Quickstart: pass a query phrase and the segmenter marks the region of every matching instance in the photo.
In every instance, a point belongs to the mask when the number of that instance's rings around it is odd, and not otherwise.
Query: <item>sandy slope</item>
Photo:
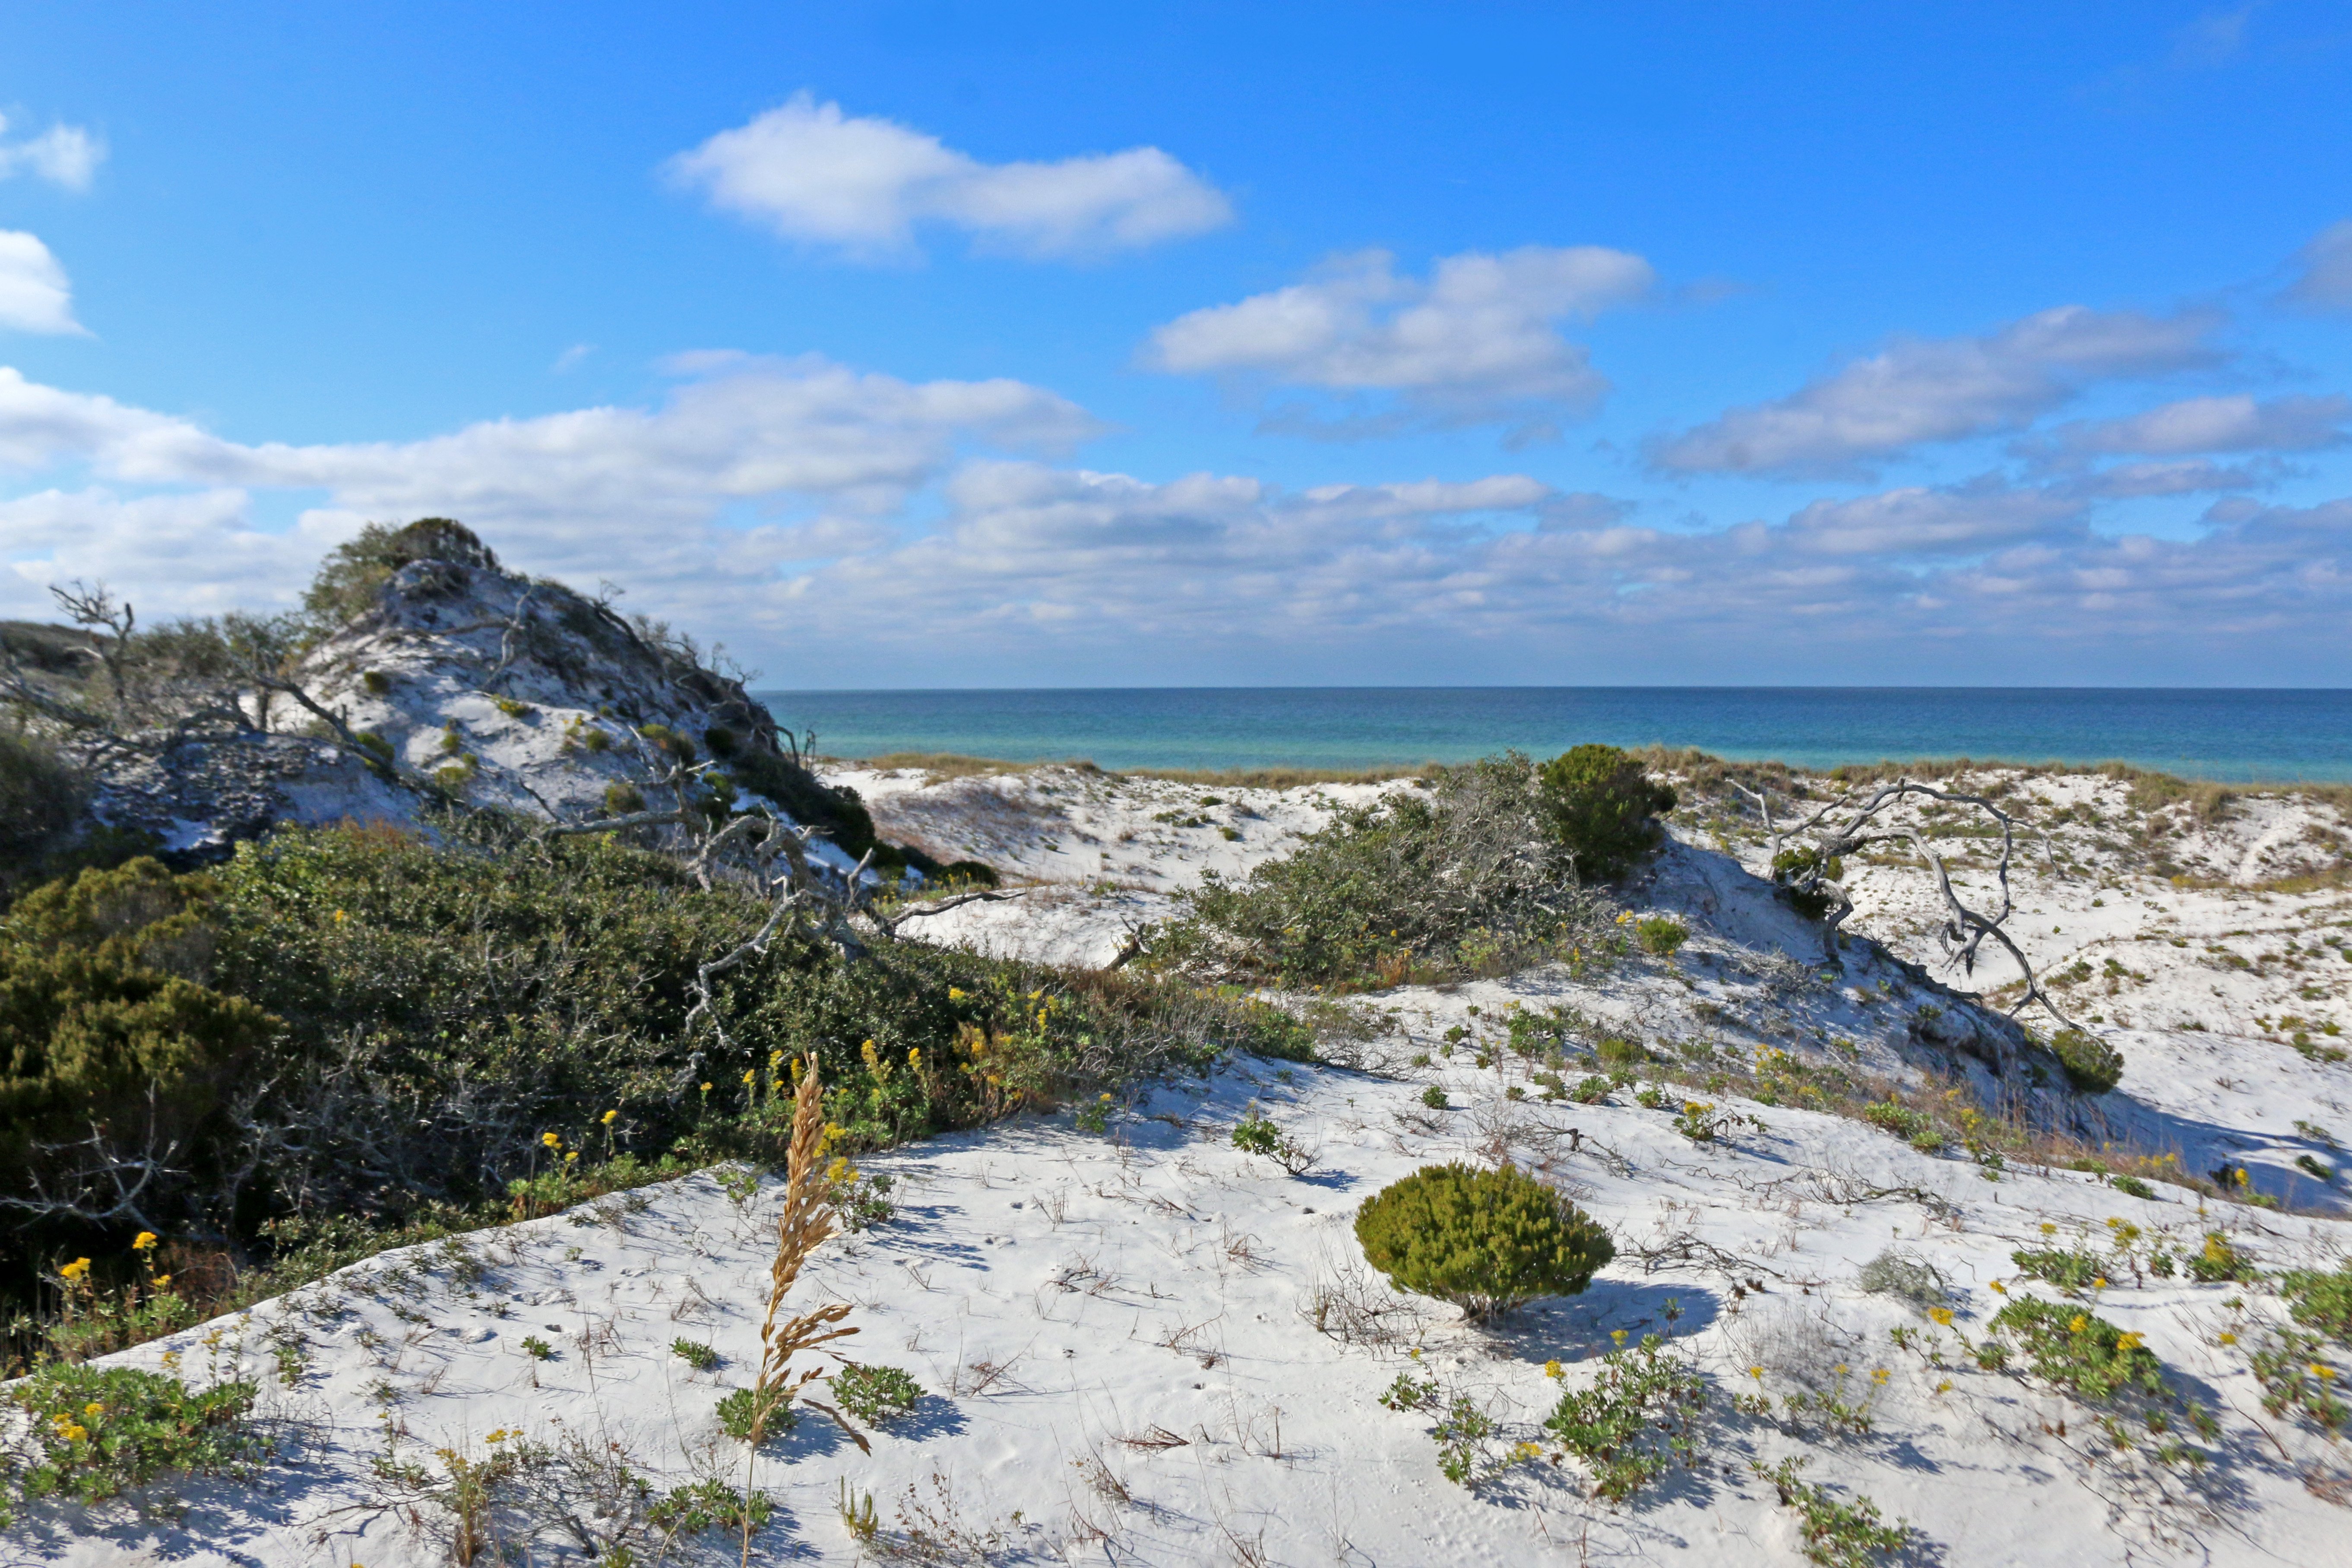
[[[1775,1048],[1901,1076],[1970,1064],[1944,1039],[1969,1013],[1865,950],[1825,983],[1815,934],[1749,873],[1761,850],[1735,825],[1695,809],[1629,903],[1681,914],[1694,936],[1674,963],[1637,960],[1584,985],[1556,971],[1379,997],[1358,1070],[1237,1062],[1205,1085],[1164,1087],[1092,1136],[1062,1113],[873,1158],[898,1181],[897,1218],[825,1249],[800,1297],[851,1302],[856,1359],[907,1369],[930,1392],[912,1418],[876,1433],[870,1458],[814,1419],[776,1446],[756,1478],[784,1507],[758,1560],[845,1563],[891,1551],[915,1561],[1355,1563],[1801,1562],[1791,1518],[1748,1462],[1809,1453],[1810,1473],[1918,1526],[1917,1561],[1953,1563],[2339,1562],[2347,1511],[2305,1485],[2346,1463],[2262,1412],[2242,1354],[2217,1338],[2278,1307],[2259,1289],[2116,1276],[2095,1310],[2144,1335],[2179,1381],[2223,1416],[2217,1462],[2190,1480],[2137,1460],[2087,1462],[2081,1407],[1948,1354],[1941,1369],[1889,1342],[1891,1329],[1953,1338],[1856,1277],[1890,1246],[1932,1263],[1952,1285],[1957,1331],[1976,1337],[2016,1275],[2010,1251],[2056,1237],[2104,1249],[2115,1218],[2192,1251],[2217,1226],[2271,1268],[2321,1263],[2344,1249],[2337,1222],[2199,1202],[2173,1186],[2144,1203],[2075,1173],[2015,1171],[1998,1183],[1850,1120],[1717,1098],[1756,1122],[1711,1145],[1677,1134],[1669,1110],[1511,1101],[1525,1064],[1471,1060],[1507,1008],[1569,1005],[1664,1047]],[[740,1206],[707,1174],[446,1247],[383,1256],[238,1319],[118,1359],[239,1364],[261,1379],[285,1457],[264,1488],[201,1487],[177,1524],[42,1511],[8,1545],[38,1562],[400,1566],[447,1561],[446,1514],[391,1506],[370,1461],[385,1446],[438,1475],[435,1448],[482,1455],[494,1430],[556,1445],[568,1433],[671,1487],[715,1468],[740,1479],[741,1447],[716,1434],[712,1406],[754,1366],[774,1184]],[[2347,1067],[2299,1055],[2276,1025],[2346,1020],[2341,894],[2177,886],[2139,867],[2110,820],[2057,829],[2050,859],[2018,881],[2040,963],[2094,961],[2074,1005],[2123,1021],[2127,1078],[2101,1112],[2192,1162],[2228,1156],[2306,1202],[2329,1196],[2294,1169],[2298,1119],[2348,1135]],[[1045,770],[988,780],[854,775],[885,828],[1040,879],[1037,892],[932,922],[931,938],[1097,962],[1204,868],[1244,870],[1364,790],[1230,791]],[[1430,1160],[1506,1154],[1557,1181],[1614,1230],[1620,1256],[1587,1293],[1483,1331],[1363,1277],[1349,1222],[1365,1196]],[[1616,1332],[1670,1331],[1718,1390],[1702,1462],[1625,1508],[1593,1500],[1576,1462],[1505,1463],[1559,1394],[1544,1363],[1580,1387]],[[1428,1415],[1383,1409],[1377,1396],[1405,1369],[1470,1396],[1501,1424],[1475,1491],[1439,1476]],[[1867,1392],[1884,1369],[1868,1434],[1733,1414],[1732,1393]],[[1861,928],[1921,962],[1935,957],[1901,866],[1863,870]],[[2280,847],[2312,844],[2309,809],[2268,803],[2249,843],[2211,845],[2213,858],[2276,877]],[[1253,1099],[1320,1160],[1302,1179],[1231,1148],[1227,1131]],[[581,1562],[579,1542],[510,1519],[515,1561]],[[875,1498],[881,1534],[863,1550],[835,1517],[841,1486]],[[721,1366],[698,1374],[667,1349],[681,1335],[714,1345]],[[2102,783],[2033,784],[2095,802]],[[1349,1334],[1349,1301],[1378,1321]],[[1472,1031],[1449,1058],[1442,1032]]]

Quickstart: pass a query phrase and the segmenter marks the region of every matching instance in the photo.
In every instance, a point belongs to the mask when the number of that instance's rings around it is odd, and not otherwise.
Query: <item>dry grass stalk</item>
[[[761,1332],[763,1356],[754,1394],[747,1467],[747,1497],[759,1449],[771,1420],[810,1384],[826,1374],[813,1366],[794,1373],[791,1363],[796,1353],[859,1331],[856,1327],[835,1327],[852,1310],[846,1302],[835,1302],[778,1321],[780,1311],[806,1259],[835,1232],[835,1216],[822,1168],[825,1138],[817,1058],[809,1056],[795,1089],[792,1138],[788,1151],[785,1203],[777,1223],[777,1246],[771,1268],[771,1289]],[[802,1402],[831,1417],[866,1452],[871,1446],[832,1406],[804,1397]],[[750,1562],[750,1510],[745,1512],[743,1562]]]

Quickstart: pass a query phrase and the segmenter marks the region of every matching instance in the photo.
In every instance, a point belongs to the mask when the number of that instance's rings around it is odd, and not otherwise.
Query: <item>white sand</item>
[[[2045,1236],[2103,1248],[2114,1216],[2191,1250],[2220,1227],[2269,1268],[2325,1263],[2344,1250],[2339,1221],[2200,1203],[2176,1186],[2144,1203],[2075,1173],[2013,1171],[1999,1183],[1851,1120],[1717,1097],[1764,1129],[1694,1145],[1664,1110],[1511,1102],[1523,1064],[1471,1065],[1475,1038],[1426,1069],[1410,1066],[1455,1024],[1492,1036],[1504,1008],[1566,1004],[1664,1042],[1704,1037],[1911,1076],[1948,1055],[1920,1023],[1923,993],[1886,961],[1855,952],[1834,986],[1815,980],[1820,939],[1752,877],[1759,846],[1694,815],[1629,902],[1681,914],[1694,936],[1674,963],[1639,959],[1590,985],[1554,971],[1371,999],[1386,1033],[1360,1047],[1370,1071],[1236,1061],[1204,1086],[1160,1088],[1096,1137],[1057,1114],[940,1140],[864,1162],[899,1181],[898,1218],[825,1248],[794,1300],[850,1302],[854,1358],[907,1369],[930,1392],[913,1418],[875,1432],[870,1458],[812,1417],[757,1468],[782,1508],[756,1561],[1064,1561],[1129,1563],[1801,1563],[1793,1518],[1748,1463],[1808,1453],[1810,1479],[1868,1496],[1924,1532],[1918,1561],[1953,1564],[2342,1563],[2347,1514],[2302,1479],[2346,1471],[2346,1457],[2263,1412],[2242,1354],[2216,1337],[2278,1307],[2261,1289],[2116,1277],[2094,1310],[2145,1337],[2176,1378],[2221,1415],[2221,1458],[2202,1482],[2092,1452],[2090,1412],[2010,1375],[1929,1365],[1889,1342],[1892,1328],[1952,1336],[1855,1281],[1864,1262],[1896,1245],[1951,1280],[1958,1330],[1975,1337],[2018,1277],[2008,1254]],[[742,1447],[716,1435],[712,1405],[754,1367],[775,1183],[740,1212],[708,1173],[443,1247],[387,1255],[222,1324],[217,1353],[260,1377],[285,1455],[264,1486],[199,1484],[176,1524],[43,1508],[9,1540],[9,1562],[401,1567],[448,1561],[446,1513],[387,1508],[370,1463],[386,1441],[437,1475],[436,1447],[480,1454],[490,1431],[581,1436],[668,1488],[713,1465],[741,1482]],[[2332,1152],[2294,1129],[2298,1119],[2352,1140],[2346,1065],[2309,1061],[2286,1043],[2285,1016],[2324,1047],[2347,1015],[2345,892],[2178,887],[2136,867],[2119,784],[2075,777],[2019,785],[2108,816],[2055,831],[2059,872],[2036,862],[2016,879],[2037,964],[2092,963],[2071,1004],[2119,1027],[2127,1074],[2101,1111],[2192,1164],[2228,1158],[2306,1205],[2335,1201],[2292,1160]],[[1044,771],[929,785],[917,775],[854,775],[887,835],[992,860],[1036,891],[930,922],[929,939],[1096,963],[1204,869],[1244,870],[1369,787],[1239,792]],[[1618,1237],[1619,1257],[1586,1293],[1482,1330],[1364,1280],[1349,1220],[1363,1198],[1426,1162],[1505,1152],[1558,1181]],[[1595,1500],[1576,1461],[1500,1464],[1559,1397],[1547,1360],[1580,1387],[1615,1331],[1670,1331],[1717,1389],[1703,1461],[1623,1507]],[[2342,836],[2326,808],[2274,799],[2174,850],[2176,861],[2244,881],[2308,870]],[[1379,1393],[1408,1367],[1475,1399],[1500,1423],[1491,1479],[1469,1491],[1439,1476],[1428,1415],[1383,1409]],[[1845,1436],[1731,1414],[1731,1394],[1836,1385],[1841,1363],[1851,1393],[1885,1369],[1869,1434]],[[1861,931],[1921,963],[1936,957],[1912,869],[1858,868]],[[1226,1131],[1253,1099],[1321,1160],[1300,1180],[1230,1147]],[[1351,1342],[1307,1321],[1332,1290],[1392,1309],[1391,1343]],[[835,1516],[840,1486],[875,1498],[882,1534],[862,1548]],[[579,1542],[552,1531],[511,1546],[515,1562],[580,1563]],[[149,1367],[172,1349],[201,1372],[202,1331],[114,1358]],[[725,1362],[699,1375],[667,1348],[680,1335],[713,1344]],[[300,1343],[308,1368],[282,1387],[271,1343]],[[545,1363],[520,1352],[529,1333],[558,1349]],[[1419,1103],[1436,1082],[1456,1110]]]

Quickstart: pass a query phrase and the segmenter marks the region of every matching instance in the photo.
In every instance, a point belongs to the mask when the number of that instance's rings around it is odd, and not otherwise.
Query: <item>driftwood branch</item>
[[[1928,865],[1944,917],[1939,932],[1948,961],[1970,975],[1988,940],[2008,953],[2024,977],[2025,992],[2007,1013],[2011,1017],[2036,1002],[2065,1029],[2081,1028],[2049,995],[2029,960],[2005,929],[2016,910],[2011,876],[2019,822],[1988,797],[1904,779],[1881,785],[1865,795],[1845,793],[1784,827],[1774,820],[1768,794],[1735,783],[1733,787],[1756,804],[1768,832],[1774,879],[1793,891],[1825,901],[1826,959],[1835,965],[1838,929],[1854,907],[1843,886],[1830,874],[1831,863],[1879,844],[1903,843]],[[2000,826],[2001,845],[1993,873],[2000,901],[1997,909],[1977,910],[1959,898],[1944,857],[1918,823],[1885,821],[1885,816],[1900,801],[1916,797],[1974,808]],[[1809,853],[1796,865],[1784,862],[1784,845],[1802,835]]]

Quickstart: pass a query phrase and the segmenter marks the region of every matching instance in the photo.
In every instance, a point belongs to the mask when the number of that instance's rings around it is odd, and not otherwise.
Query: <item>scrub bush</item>
[[[869,1425],[880,1425],[911,1413],[921,1401],[922,1388],[908,1373],[895,1368],[868,1366],[853,1363],[834,1373],[829,1383],[837,1404],[850,1415]]]
[[[247,1422],[257,1385],[232,1381],[197,1393],[175,1377],[135,1369],[52,1363],[8,1387],[4,1396],[30,1418],[11,1443],[5,1472],[19,1499],[63,1496],[83,1503],[99,1502],[171,1473],[252,1475],[268,1448]],[[10,1509],[0,1505],[0,1525],[5,1525]]]
[[[1540,803],[1554,841],[1568,853],[1580,879],[1590,883],[1612,881],[1621,877],[1656,845],[1663,833],[1654,817],[1675,808],[1676,797],[1672,788],[1651,781],[1643,764],[1617,747],[1584,743],[1545,763],[1539,771]]]
[[[1389,1186],[1366,1203],[1355,1221],[1355,1233],[1370,1263],[1400,1289],[1453,1302],[1475,1318],[1496,1317],[1538,1297],[1576,1295],[1614,1255],[1605,1230],[1550,1187],[1508,1165],[1491,1173],[1451,1163],[1428,1167]]]
[[[2120,1054],[2105,1042],[2084,1032],[2072,1028],[2060,1030],[2051,1040],[2051,1049],[2057,1056],[2070,1084],[2078,1092],[2088,1094],[2104,1093],[2115,1089],[2122,1077],[2124,1064]]]
[[[1538,768],[1514,753],[1459,767],[1431,769],[1423,789],[1399,790],[1368,805],[1343,809],[1286,857],[1262,864],[1238,880],[1207,875],[1145,956],[1152,969],[1210,973],[1307,987],[1364,988],[1505,970],[1554,955],[1580,934],[1600,943],[1604,921],[1597,900],[1572,886],[1580,862],[1551,826]]]
[[[1638,942],[1644,952],[1658,957],[1671,956],[1687,940],[1688,931],[1684,925],[1669,917],[1658,916],[1642,920],[1635,928]]]
[[[1677,1465],[1695,1465],[1698,1453],[1697,1427],[1706,1402],[1705,1380],[1682,1357],[1670,1353],[1663,1338],[1654,1333],[1602,1357],[1592,1385],[1566,1393],[1543,1426],[1593,1472],[1595,1494],[1614,1501],[1626,1500]]]

